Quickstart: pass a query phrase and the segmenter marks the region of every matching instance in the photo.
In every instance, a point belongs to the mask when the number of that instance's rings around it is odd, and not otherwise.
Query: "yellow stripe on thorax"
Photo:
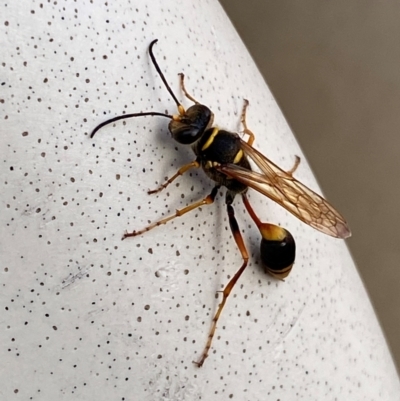
[[[234,164],[240,163],[238,162],[241,160],[243,156],[243,150],[240,149],[236,155],[233,161],[233,165]]]
[[[207,149],[212,143],[214,139],[219,132],[219,129],[216,127],[214,127],[212,132],[210,136],[206,142],[203,146],[201,150],[203,151]]]

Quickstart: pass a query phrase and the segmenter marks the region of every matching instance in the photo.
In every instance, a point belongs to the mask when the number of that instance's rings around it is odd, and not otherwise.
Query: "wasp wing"
[[[350,230],[346,222],[336,209],[331,206],[327,201],[293,177],[291,173],[286,172],[280,168],[268,159],[261,153],[245,142],[241,140],[241,146],[244,153],[254,161],[262,173],[255,172],[241,167],[235,164],[229,164],[218,166],[217,169],[228,176],[245,184],[271,199],[286,209],[302,221],[314,228],[328,235],[338,238],[348,238],[351,234]]]

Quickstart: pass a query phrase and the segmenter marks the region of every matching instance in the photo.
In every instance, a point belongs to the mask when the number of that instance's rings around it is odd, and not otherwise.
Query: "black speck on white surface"
[[[210,356],[200,370],[193,364],[203,348],[217,303],[215,292],[221,290],[242,262],[229,230],[222,195],[213,206],[205,207],[140,237],[121,241],[123,231],[137,229],[206,195],[213,186],[199,170],[186,175],[158,195],[148,196],[147,191],[175,172],[179,166],[194,159],[190,150],[175,144],[169,136],[165,119],[145,118],[116,123],[101,130],[92,141],[88,134],[99,123],[118,114],[152,110],[173,113],[177,110],[149,60],[147,49],[151,39],[160,39],[153,50],[168,81],[181,100],[177,73],[184,72],[190,92],[214,111],[217,125],[237,132],[244,98],[249,99],[248,124],[256,134],[256,146],[281,166],[289,169],[299,149],[264,82],[217,1],[146,1],[83,2],[2,2],[0,31],[3,47],[0,58],[1,171],[1,326],[0,337],[2,370],[0,392],[3,400],[308,400],[393,400],[398,389],[394,370],[373,312],[344,243],[319,234],[261,196],[251,192],[251,199],[261,219],[288,227],[297,239],[298,257],[291,276],[283,283],[266,276],[258,262],[258,234],[238,199],[234,205],[252,260],[230,297],[220,320]],[[318,189],[304,157],[296,176],[314,189]]]

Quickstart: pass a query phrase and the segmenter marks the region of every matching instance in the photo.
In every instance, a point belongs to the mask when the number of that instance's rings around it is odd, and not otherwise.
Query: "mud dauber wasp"
[[[162,73],[153,53],[153,47],[157,40],[153,40],[149,47],[149,54],[153,64],[168,91],[177,105],[178,115],[171,115],[159,112],[144,112],[121,115],[110,119],[98,125],[91,133],[91,139],[102,127],[117,121],[134,117],[153,116],[167,117],[171,120],[168,127],[173,138],[181,144],[190,145],[196,156],[195,160],[181,167],[178,172],[156,189],[147,193],[152,194],[164,189],[178,177],[193,168],[202,168],[208,177],[216,183],[210,194],[203,199],[189,205],[170,216],[159,220],[138,231],[126,232],[122,238],[138,236],[177,217],[181,216],[199,207],[213,203],[219,190],[222,186],[226,187],[225,200],[229,222],[232,233],[243,260],[242,265],[224,288],[222,300],[213,319],[206,345],[199,360],[194,363],[201,367],[209,353],[219,317],[234,286],[247,266],[249,257],[237,222],[232,204],[236,195],[240,195],[248,212],[261,233],[260,256],[266,271],[276,278],[283,279],[290,273],[295,259],[295,242],[290,232],[281,227],[260,221],[250,204],[246,194],[249,187],[268,197],[289,211],[306,224],[330,236],[344,239],[351,235],[350,229],[342,216],[325,200],[292,176],[301,161],[297,156],[292,170],[284,171],[251,146],[256,138],[246,125],[246,109],[249,103],[246,99],[241,116],[241,121],[248,139],[243,141],[237,133],[222,130],[213,126],[214,115],[210,109],[196,100],[186,91],[183,72],[179,74],[181,88],[185,96],[195,104],[186,110],[176,97]],[[261,172],[253,171],[249,162],[250,158]]]

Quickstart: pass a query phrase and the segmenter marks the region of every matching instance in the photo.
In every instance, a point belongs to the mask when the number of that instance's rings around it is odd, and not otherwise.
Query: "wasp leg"
[[[300,163],[301,159],[299,156],[295,155],[295,162],[292,168],[289,170],[287,172],[288,175],[293,176],[294,173],[297,169]]]
[[[175,174],[157,188],[153,190],[149,190],[147,194],[153,194],[159,192],[165,188],[170,184],[177,178],[192,168],[199,168],[200,166],[199,162],[196,160],[183,166],[178,170],[176,174]]]
[[[246,121],[246,113],[249,102],[247,99],[244,99],[244,104],[243,109],[241,115],[241,122],[244,128],[243,132],[249,136],[249,138],[247,142],[251,147],[255,139],[255,135],[252,131],[248,129]],[[296,170],[301,161],[300,157],[296,155],[295,157],[295,161],[294,165],[291,169],[287,171],[287,174],[292,176],[293,174]]]
[[[192,97],[186,90],[184,83],[184,77],[185,77],[183,73],[179,73],[178,75],[180,76],[180,83],[181,89],[186,97],[192,101],[196,104],[200,104],[197,100]]]
[[[124,239],[128,237],[132,237],[140,235],[160,225],[165,224],[169,221],[175,219],[173,218],[179,217],[195,209],[204,205],[208,205],[213,203],[220,187],[220,186],[216,185],[213,189],[210,194],[201,200],[193,203],[182,209],[176,210],[175,214],[159,220],[155,222],[150,224],[139,231],[125,232],[122,239]]]
[[[229,220],[231,230],[236,243],[242,256],[243,260],[242,266],[239,269],[228,283],[222,292],[223,296],[222,302],[219,305],[216,313],[213,319],[210,331],[208,337],[206,345],[199,360],[197,362],[193,362],[199,367],[201,367],[208,355],[216,329],[217,323],[228,297],[236,283],[247,266],[248,262],[249,256],[240,231],[235,215],[234,210],[231,204],[233,200],[228,194],[227,199],[227,209]]]
[[[249,101],[246,99],[244,99],[244,104],[243,109],[241,115],[241,122],[244,128],[244,130],[243,132],[249,136],[249,140],[248,138],[247,142],[251,147],[255,139],[255,137],[254,133],[250,130],[248,129],[246,121],[246,111],[249,104]]]

